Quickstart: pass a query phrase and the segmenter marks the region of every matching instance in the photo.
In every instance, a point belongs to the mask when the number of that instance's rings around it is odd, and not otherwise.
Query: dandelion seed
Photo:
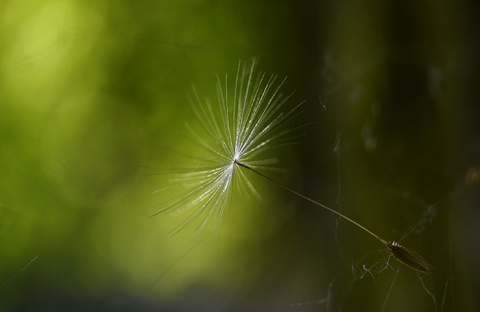
[[[388,242],[351,218],[288,187],[259,171],[271,168],[272,159],[261,159],[266,151],[285,144],[292,138],[288,136],[293,130],[287,128],[297,116],[300,104],[285,113],[281,110],[290,96],[284,96],[279,92],[285,80],[277,84],[277,76],[266,78],[264,73],[255,74],[255,59],[249,68],[239,64],[234,84],[233,95],[229,93],[228,75],[223,85],[218,78],[217,88],[218,106],[213,106],[209,100],[202,101],[194,88],[194,98],[190,102],[203,131],[202,135],[189,126],[188,128],[198,144],[206,151],[204,156],[196,157],[203,165],[182,175],[182,179],[192,185],[192,189],[164,204],[163,208],[156,213],[171,211],[177,214],[190,213],[186,220],[178,226],[174,232],[178,232],[198,219],[202,219],[197,229],[199,234],[212,219],[216,230],[219,226],[221,219],[235,188],[244,189],[259,197],[258,193],[242,170],[242,168],[265,179],[293,194],[346,220],[372,236],[386,246],[392,255],[400,262],[418,271],[427,273],[431,270],[429,264],[415,253],[395,242]]]
[[[409,250],[398,243],[394,241],[386,244],[390,252],[397,260],[406,265],[420,272],[427,273],[430,271],[430,265],[422,258],[414,252]]]
[[[176,233],[200,219],[197,229],[199,234],[209,223],[214,223],[214,232],[218,230],[224,212],[235,189],[246,190],[255,196],[260,197],[254,186],[240,169],[238,164],[243,164],[249,167],[264,170],[271,169],[275,159],[265,158],[265,152],[289,143],[293,139],[292,130],[287,128],[299,113],[298,109],[300,104],[284,113],[285,103],[291,95],[285,96],[279,91],[286,79],[279,82],[276,76],[268,76],[255,70],[255,59],[249,67],[240,63],[231,89],[229,77],[225,76],[224,83],[217,77],[217,104],[213,105],[209,100],[202,100],[195,88],[190,102],[201,129],[186,126],[196,142],[204,151],[203,155],[194,157],[197,161],[196,167],[180,175],[179,179],[191,186],[190,190],[164,204],[157,214],[163,212],[172,212],[176,215],[188,213],[188,217],[172,232]]]

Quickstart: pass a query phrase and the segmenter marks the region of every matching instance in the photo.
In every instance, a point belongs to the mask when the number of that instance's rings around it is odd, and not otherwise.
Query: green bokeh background
[[[405,2],[400,3],[341,1],[3,1],[0,5],[0,290],[0,311],[339,311],[478,311],[479,264],[479,189],[475,181],[465,182],[465,173],[479,165],[479,47],[477,31],[479,12],[475,1]],[[184,138],[184,124],[194,118],[187,100],[193,82],[202,95],[215,99],[216,75],[235,74],[239,59],[248,62],[255,56],[262,71],[288,78],[283,91],[296,90],[289,106],[305,101],[297,125],[307,124],[297,144],[278,151],[279,165],[287,171],[274,177],[302,192],[345,213],[388,240],[398,240],[420,253],[435,268],[429,276],[421,276],[391,259],[391,268],[377,274],[364,268],[378,269],[389,257],[380,244],[360,230],[254,176],[250,176],[264,199],[260,201],[244,194],[233,197],[218,237],[207,234],[194,244],[195,228],[189,228],[172,237],[169,233],[182,219],[164,215],[150,217],[168,197],[169,176],[157,172],[176,168],[178,158],[169,146],[195,154],[195,146]]]

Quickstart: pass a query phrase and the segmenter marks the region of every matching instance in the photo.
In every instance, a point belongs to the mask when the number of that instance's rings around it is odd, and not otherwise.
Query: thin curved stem
[[[390,243],[377,235],[357,222],[352,219],[333,209],[310,198],[290,188],[262,173],[243,163],[239,161],[235,160],[235,163],[240,166],[247,169],[264,178],[293,194],[298,196],[320,207],[325,209],[330,212],[350,222],[374,237],[382,243],[388,247]]]
[[[289,192],[302,198],[346,220],[363,230],[375,238],[387,247],[391,254],[393,256],[400,262],[407,266],[411,267],[413,269],[423,273],[430,273],[431,267],[422,257],[406,248],[394,241],[390,242],[383,239],[362,225],[352,219],[333,209],[310,198],[290,188],[245,164],[235,159],[234,163],[241,167],[245,168],[258,175],[264,178]]]

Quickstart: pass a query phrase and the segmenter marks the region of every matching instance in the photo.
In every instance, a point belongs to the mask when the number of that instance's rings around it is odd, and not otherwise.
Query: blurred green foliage
[[[478,43],[470,31],[478,14],[470,2],[415,3],[364,3],[325,1],[31,1],[2,1],[0,11],[0,311],[62,310],[76,306],[78,310],[261,311],[316,311],[343,307],[344,311],[383,310],[461,311],[478,309],[478,237],[477,189],[462,187],[462,174],[471,166],[478,165]],[[206,236],[194,245],[195,229],[188,229],[172,237],[168,233],[182,220],[165,215],[149,218],[168,196],[169,179],[157,170],[175,169],[177,157],[168,146],[194,154],[190,143],[183,138],[184,124],[193,118],[187,99],[193,82],[203,96],[215,99],[216,76],[234,75],[239,60],[248,60],[257,56],[262,71],[289,77],[283,91],[297,90],[291,104],[306,100],[300,123],[312,122],[296,147],[285,148],[281,164],[290,173],[277,178],[316,199],[341,210],[382,236],[405,240],[437,269],[425,280],[436,299],[436,306],[417,276],[402,266],[396,274],[397,264],[380,274],[364,270],[372,264],[385,263],[387,255],[375,242],[358,230],[252,177],[264,198],[261,202],[241,196],[233,198],[217,239]]]

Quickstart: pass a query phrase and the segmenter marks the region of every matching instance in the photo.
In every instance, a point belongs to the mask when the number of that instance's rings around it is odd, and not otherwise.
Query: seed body
[[[386,244],[390,252],[397,260],[406,265],[414,269],[423,273],[428,273],[430,270],[430,265],[422,258],[414,252],[409,250],[398,243],[394,241]]]

